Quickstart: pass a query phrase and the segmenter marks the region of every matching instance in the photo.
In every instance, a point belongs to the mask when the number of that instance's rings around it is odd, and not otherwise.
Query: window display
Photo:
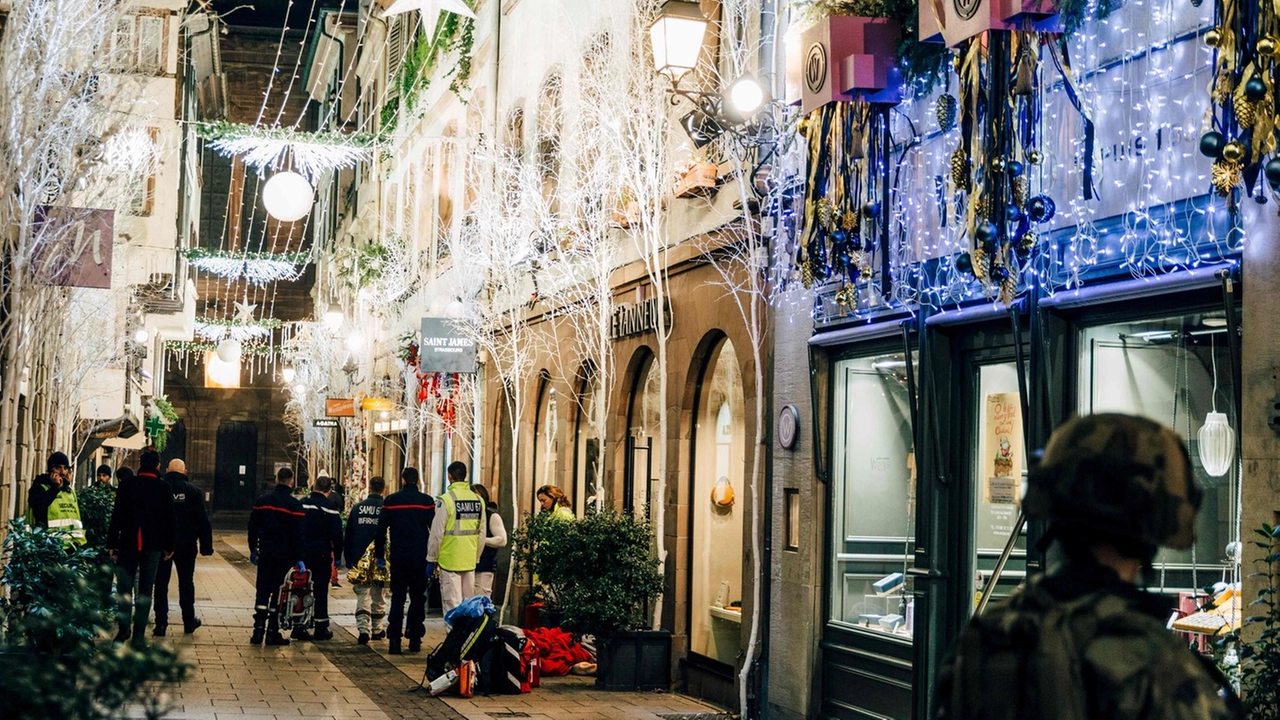
[[[737,496],[736,488],[742,488],[746,446],[742,381],[734,347],[726,339],[712,355],[704,372],[696,419],[695,466],[691,499],[693,550],[691,566],[690,647],[692,651],[732,665],[740,652],[743,588],[743,530],[744,504]]]
[[[1016,524],[1027,470],[1026,455],[1024,450],[1022,408],[1016,363],[1006,362],[978,366],[973,498],[975,517],[973,592],[975,607],[979,596],[991,580],[996,565]],[[1026,543],[1025,526],[1000,577],[992,598],[1004,597],[1025,578]]]
[[[1197,539],[1193,548],[1185,550],[1161,549],[1154,564],[1156,575],[1151,581],[1154,588],[1173,592],[1231,579],[1225,549],[1233,536],[1236,486],[1235,418],[1233,378],[1226,338],[1226,321],[1221,313],[1188,315],[1087,328],[1080,337],[1080,413],[1121,412],[1144,416],[1173,428],[1187,444],[1197,481],[1205,492],[1197,523]],[[1206,463],[1210,470],[1223,471],[1219,476],[1206,471]]]
[[[914,607],[907,571],[911,558],[915,519],[914,514],[915,463],[905,360],[900,354],[857,358],[836,362],[833,372],[835,395],[831,489],[833,500],[832,572],[830,622],[910,640],[914,630]]]

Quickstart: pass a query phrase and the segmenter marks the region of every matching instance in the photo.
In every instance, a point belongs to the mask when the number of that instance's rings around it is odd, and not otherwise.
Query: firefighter
[[[285,646],[290,642],[279,633],[279,619],[274,607],[277,592],[290,568],[304,559],[304,522],[305,512],[301,502],[292,496],[295,481],[293,471],[287,467],[277,470],[277,484],[273,491],[262,496],[256,500],[249,519],[248,536],[251,563],[257,566],[254,624],[251,645],[265,644],[269,646]]]

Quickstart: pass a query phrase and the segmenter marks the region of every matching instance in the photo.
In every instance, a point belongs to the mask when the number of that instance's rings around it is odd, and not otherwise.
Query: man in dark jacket
[[[391,495],[384,501],[375,542],[375,559],[385,560],[387,535],[390,532],[391,602],[388,633],[390,655],[401,654],[401,632],[409,638],[409,652],[419,652],[425,631],[425,596],[427,587],[426,560],[427,545],[436,507],[434,499],[418,490],[419,474],[417,468],[407,467],[401,472],[402,490]],[[409,602],[407,627],[403,625],[406,594]]]
[[[289,640],[279,634],[279,619],[274,609],[274,599],[290,567],[303,560],[304,554],[303,522],[305,515],[302,503],[292,496],[294,481],[293,471],[286,467],[277,471],[277,485],[273,491],[258,498],[250,515],[248,537],[251,563],[257,566],[254,625],[251,645],[265,644],[269,646],[289,645]]]
[[[154,636],[164,636],[167,630],[169,605],[168,591],[172,570],[177,569],[179,598],[185,634],[192,634],[203,623],[195,614],[194,569],[198,550],[201,555],[208,556],[213,554],[211,525],[206,509],[203,492],[187,480],[184,460],[174,459],[169,463],[164,480],[170,485],[176,524],[174,556],[170,559],[160,561],[156,579]]]
[[[69,460],[63,452],[54,452],[47,458],[46,473],[36,476],[28,495],[28,507],[25,519],[29,525],[63,533],[63,541],[68,549],[86,544],[85,528],[81,518],[78,501],[72,487]]]
[[[306,565],[312,571],[314,603],[315,640],[327,640],[333,638],[328,613],[329,580],[334,565],[341,562],[343,547],[343,538],[341,513],[330,501],[333,479],[323,475],[318,477],[312,487],[313,493],[301,503],[305,512],[304,527],[305,544],[304,553]],[[294,628],[293,638],[301,640],[314,639],[304,628]]]
[[[348,576],[357,598],[356,622],[358,633],[357,643],[362,644],[385,637],[384,621],[386,609],[384,590],[387,578],[385,568],[369,567],[364,560],[366,553],[375,540],[384,501],[385,482],[382,476],[374,476],[369,479],[367,498],[353,507],[347,522],[344,553],[350,570]]]
[[[145,645],[145,629],[150,615],[153,589],[160,560],[171,558],[175,547],[175,521],[172,495],[169,485],[159,477],[159,454],[148,448],[141,453],[139,474],[119,487],[108,530],[106,546],[116,563],[118,630],[116,641],[123,642],[131,638],[135,646]],[[132,630],[129,622],[132,613]]]

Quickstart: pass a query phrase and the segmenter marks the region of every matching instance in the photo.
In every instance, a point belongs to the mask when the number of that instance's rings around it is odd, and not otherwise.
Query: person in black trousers
[[[435,499],[418,489],[419,475],[417,468],[407,467],[401,473],[402,489],[386,498],[381,512],[375,544],[375,557],[379,563],[385,562],[387,537],[390,532],[391,551],[390,562],[391,605],[388,620],[389,654],[401,654],[401,634],[409,638],[409,652],[419,652],[425,631],[425,599],[427,587],[426,562],[427,545],[436,507]],[[404,616],[404,604],[407,596],[409,603],[407,627]]]
[[[155,617],[154,636],[166,636],[169,606],[168,591],[173,569],[177,569],[179,601],[185,634],[191,634],[203,624],[195,614],[194,570],[197,554],[208,556],[213,554],[211,524],[207,513],[203,492],[187,480],[185,462],[180,459],[172,459],[169,464],[164,478],[171,488],[176,527],[174,556],[169,560],[162,560],[157,571],[154,603]]]
[[[300,640],[327,640],[333,638],[328,613],[329,580],[335,565],[342,561],[343,539],[341,512],[330,501],[333,479],[320,475],[313,485],[311,495],[303,501],[302,505],[305,512],[304,533],[306,540],[304,551],[306,565],[312,571],[314,606],[314,637],[303,628],[294,628],[293,637]]]
[[[135,648],[145,645],[145,630],[150,615],[153,590],[160,561],[172,557],[175,546],[175,522],[172,494],[169,486],[159,476],[159,454],[151,448],[141,452],[139,473],[119,486],[108,529],[106,546],[116,564],[118,631],[115,641],[123,642],[131,638]]]
[[[288,570],[304,558],[304,510],[300,501],[293,497],[294,475],[290,468],[284,467],[277,472],[277,484],[273,491],[258,498],[250,515],[248,533],[251,563],[257,566],[254,623],[251,645],[265,644],[269,646],[285,646],[290,642],[279,633],[279,617],[275,610],[275,598]]]

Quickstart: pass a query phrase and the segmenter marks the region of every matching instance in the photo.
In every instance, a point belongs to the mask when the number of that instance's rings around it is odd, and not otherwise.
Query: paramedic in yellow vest
[[[483,548],[483,530],[485,507],[482,499],[473,492],[467,478],[467,466],[461,462],[452,462],[447,471],[450,483],[437,507],[430,534],[427,552],[427,572],[429,577],[435,565],[439,565],[442,606],[445,614],[474,594],[475,569]]]
[[[26,519],[29,525],[44,527],[50,531],[64,533],[63,540],[68,547],[85,545],[86,537],[79,509],[78,501],[72,487],[68,457],[63,452],[54,452],[49,457],[46,464],[47,472],[36,477],[29,492]]]

